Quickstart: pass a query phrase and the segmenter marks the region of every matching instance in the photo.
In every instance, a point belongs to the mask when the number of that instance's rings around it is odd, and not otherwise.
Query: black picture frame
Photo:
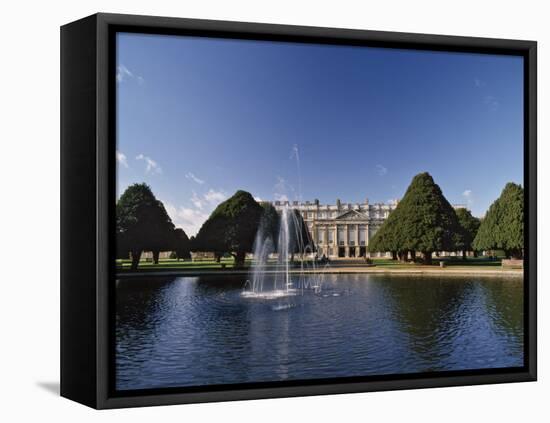
[[[142,16],[99,13],[68,24],[61,28],[61,395],[96,409],[344,393],[527,381],[535,381],[537,377],[537,265],[536,261],[537,229],[536,169],[537,103],[537,46],[535,41],[526,41],[373,31]],[[115,65],[114,35],[119,31],[159,34],[172,34],[310,43],[375,46],[393,48],[461,52],[475,52],[522,56],[524,60],[524,167],[526,232],[524,273],[525,363],[523,368],[443,372],[423,374],[234,385],[180,389],[175,388],[117,393],[113,388],[113,290],[114,263],[112,259],[114,239],[113,218],[115,195]]]

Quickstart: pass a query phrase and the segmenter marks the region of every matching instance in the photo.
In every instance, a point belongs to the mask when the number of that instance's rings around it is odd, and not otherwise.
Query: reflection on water
[[[372,275],[325,275],[321,291],[309,290],[294,296],[268,299],[241,296],[246,277],[234,276],[122,279],[116,283],[116,344],[117,390],[234,383],[424,372],[429,371],[514,367],[523,366],[523,284],[521,279],[461,277],[421,277]]]

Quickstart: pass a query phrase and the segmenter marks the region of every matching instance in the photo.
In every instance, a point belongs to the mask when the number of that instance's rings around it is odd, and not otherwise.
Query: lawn
[[[431,267],[440,267],[440,261],[443,261],[447,267],[501,267],[501,259],[499,258],[493,260],[485,257],[477,257],[479,258],[469,257],[465,260],[460,257],[447,257],[443,258],[434,258]],[[422,266],[427,267],[420,263],[400,263],[396,261],[384,258],[375,258],[371,260],[377,267],[398,268],[413,268]]]
[[[179,261],[175,259],[161,259],[157,265],[151,261],[142,260],[140,262],[138,270],[166,270],[170,269],[181,270],[200,270],[230,268],[234,268],[234,258],[224,258],[219,262],[212,260],[202,260],[198,261],[184,260]],[[130,270],[131,264],[131,260],[117,260],[117,267],[122,266],[122,270]],[[246,267],[250,266],[252,260],[246,260],[245,263]]]
[[[444,260],[446,267],[465,268],[479,267],[486,268],[501,268],[501,262],[500,258],[492,260],[488,258],[484,257],[477,258],[469,257],[465,260],[459,257],[453,258],[447,257],[434,259],[432,265],[428,266],[418,263],[402,263],[385,258],[373,258],[372,261],[377,268],[398,269],[415,268],[425,267],[436,268],[440,266],[439,262]],[[175,259],[161,259],[157,265],[149,260],[142,260],[139,265],[138,271],[142,271],[183,270],[181,271],[234,269],[234,262],[233,258],[223,258],[220,263],[213,260],[191,261],[192,260],[178,261]],[[328,264],[332,267],[360,267],[366,264],[362,260],[353,261],[347,260],[343,261],[333,260]],[[131,260],[117,260],[117,267],[119,271],[130,271]],[[272,269],[277,269],[277,262],[272,260],[269,267]],[[245,268],[249,268],[253,262],[248,258],[245,262]],[[295,261],[294,267],[300,267],[300,261]]]

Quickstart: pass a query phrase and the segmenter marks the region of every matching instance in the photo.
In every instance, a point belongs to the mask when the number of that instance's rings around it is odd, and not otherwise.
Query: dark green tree
[[[315,252],[316,250],[312,236],[309,231],[308,227],[298,209],[292,209],[289,221],[289,252],[291,255],[292,262],[294,258],[294,253],[303,256],[303,254]]]
[[[264,210],[254,199],[250,193],[239,190],[233,196],[219,205],[202,226],[196,237],[193,248],[197,251],[210,251],[220,256],[225,253],[229,253],[234,256],[236,266],[244,266],[245,254],[252,251],[255,236]]]
[[[456,210],[455,209],[461,229],[461,233],[459,235],[457,243],[457,248],[462,251],[463,259],[466,259],[466,252],[475,250],[472,246],[473,241],[476,235],[480,225],[480,219],[473,216],[469,210],[465,208],[460,208]]]
[[[302,255],[306,253],[315,251],[313,239],[304,220],[299,210],[293,209],[289,209],[286,215],[288,218],[288,246],[292,261],[296,253]],[[274,206],[269,203],[262,203],[261,205],[264,211],[260,221],[260,232],[265,238],[257,241],[264,242],[269,237],[273,245],[274,250],[278,249],[280,230],[283,218],[283,213],[277,212]]]
[[[175,254],[177,260],[190,258],[190,245],[191,243],[187,235],[184,230],[180,228],[176,228],[173,233],[173,250]]]
[[[189,236],[189,245],[190,253],[194,251],[198,251],[198,248],[196,248],[196,239],[194,235],[193,234],[190,238]],[[191,257],[192,259],[192,256]]]
[[[425,264],[431,264],[432,253],[438,251],[455,251],[457,242],[457,237],[461,232],[457,216],[452,206],[444,197],[440,188],[434,181],[430,174],[426,172],[418,174],[414,177],[403,198],[379,230],[381,233],[378,239],[374,239],[369,251],[388,251],[397,252],[401,257],[405,257],[409,252],[415,255],[417,251],[422,253]]]
[[[478,231],[473,243],[473,248],[479,251],[500,249],[504,251],[507,257],[519,258],[523,257],[524,242],[524,191],[522,186],[514,183],[507,183],[500,196],[490,207],[486,215],[482,220]]]
[[[403,260],[406,256],[405,251],[400,249],[403,241],[398,230],[398,224],[399,214],[398,210],[395,210],[390,213],[388,217],[369,242],[368,248],[369,252],[386,252],[388,251],[392,253],[392,259],[396,260],[398,257]]]
[[[117,251],[121,256],[123,251],[131,254],[132,262],[132,269],[137,269],[141,255],[143,251],[152,251],[154,258],[158,262],[159,251],[169,251],[172,245],[174,226],[161,201],[157,200],[148,185],[144,183],[129,186],[121,196],[116,205],[116,223]]]
[[[266,202],[261,204],[263,209],[263,213],[261,218],[260,225],[262,227],[263,231],[262,231],[265,237],[270,237],[274,248],[276,249],[277,247],[279,230],[280,226],[280,215],[272,204]]]

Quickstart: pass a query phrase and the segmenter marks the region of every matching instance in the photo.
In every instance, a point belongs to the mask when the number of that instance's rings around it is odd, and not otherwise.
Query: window
[[[324,243],[324,236],[325,228],[320,227],[318,228],[317,229],[317,241],[320,243]]]
[[[362,246],[366,245],[366,226],[360,226],[359,229],[359,242],[361,246]]]
[[[345,237],[345,227],[338,227],[337,232],[337,236],[338,244],[340,245],[344,245]]]
[[[349,245],[355,245],[356,239],[356,232],[355,227],[351,226],[349,229],[349,234],[348,238],[349,242]]]

